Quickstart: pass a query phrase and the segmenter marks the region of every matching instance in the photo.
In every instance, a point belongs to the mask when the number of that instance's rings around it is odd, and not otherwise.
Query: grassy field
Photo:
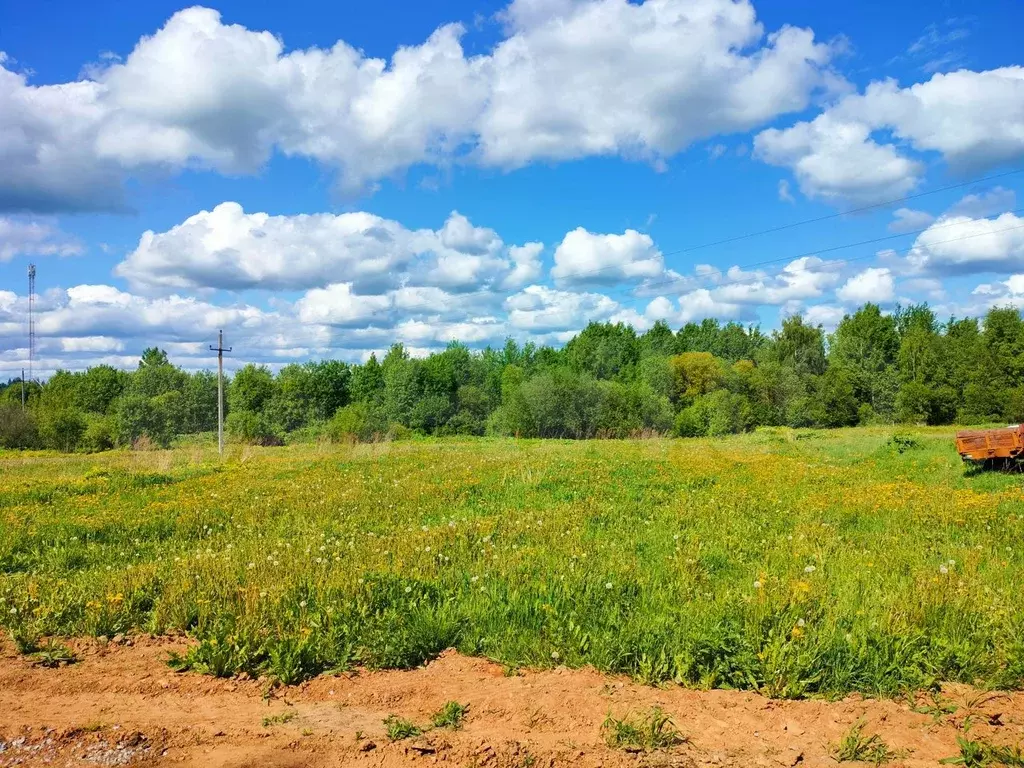
[[[1024,685],[1024,495],[1021,476],[966,471],[953,449],[950,429],[891,430],[859,429],[828,432],[777,430],[718,440],[593,441],[589,442],[479,440],[251,449],[235,448],[222,464],[208,448],[66,457],[0,453],[0,621],[27,650],[42,636],[186,631],[200,641],[177,665],[224,676],[243,670],[288,683],[355,663],[384,668],[417,665],[448,646],[499,660],[510,667],[590,664],[652,682],[673,680],[692,686],[755,688],[773,696],[838,695],[854,690],[888,695],[954,680],[1006,688]]]

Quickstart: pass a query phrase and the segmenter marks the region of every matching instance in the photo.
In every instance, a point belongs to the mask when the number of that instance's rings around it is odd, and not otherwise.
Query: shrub
[[[708,423],[708,434],[716,436],[743,432],[750,428],[750,404],[745,396],[729,392],[725,390],[718,390],[705,397],[709,414]]]
[[[73,452],[78,448],[86,428],[86,422],[84,416],[74,408],[64,408],[46,414],[39,428],[40,436],[44,445],[49,448],[65,452]]]
[[[704,436],[708,433],[709,419],[709,414],[703,403],[699,402],[680,411],[675,420],[674,429],[676,435],[680,437],[699,437]]]
[[[356,402],[338,409],[329,423],[327,432],[332,440],[338,442],[355,441],[363,438],[368,421],[369,405],[365,402]]]
[[[23,449],[36,447],[39,442],[39,436],[36,420],[32,412],[18,405],[0,405],[0,447],[16,449]]]
[[[114,426],[111,419],[107,417],[95,417],[88,419],[82,438],[82,446],[86,451],[95,452],[110,450],[114,445]]]
[[[240,442],[255,445],[271,446],[283,444],[283,439],[264,414],[245,410],[238,410],[230,413],[226,419],[225,424],[228,434],[234,439]]]

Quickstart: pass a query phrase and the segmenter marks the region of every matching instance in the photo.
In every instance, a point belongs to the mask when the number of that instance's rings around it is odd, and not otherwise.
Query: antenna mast
[[[34,264],[29,264],[28,271],[28,370],[29,381],[33,381],[33,366],[35,354],[35,327],[34,314],[35,292],[36,268]]]

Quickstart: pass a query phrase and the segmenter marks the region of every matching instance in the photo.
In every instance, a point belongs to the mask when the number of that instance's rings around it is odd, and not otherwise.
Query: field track
[[[964,686],[945,687],[937,701],[948,713],[914,712],[905,700],[866,700],[854,695],[838,702],[773,700],[748,692],[647,687],[589,670],[557,669],[506,676],[501,665],[448,652],[421,669],[321,677],[264,699],[262,683],[171,672],[164,662],[169,651],[183,649],[181,640],[141,638],[128,647],[87,641],[73,643],[81,662],[61,669],[35,668],[8,643],[0,651],[0,766],[78,765],[324,766],[469,765],[503,767],[568,765],[583,766],[651,765],[708,766],[836,766],[829,751],[859,718],[866,722],[865,733],[879,733],[893,750],[904,754],[889,766],[935,766],[941,759],[958,754],[956,739],[968,724],[970,737],[996,744],[1016,744],[1024,735],[1024,693],[985,694]],[[632,754],[605,746],[601,725],[606,716],[646,710],[657,704],[670,714],[688,742],[668,750]],[[393,712],[422,725],[448,699],[470,704],[469,714],[461,731],[434,729],[417,738],[389,743],[381,721]],[[936,702],[921,697],[919,710]]]

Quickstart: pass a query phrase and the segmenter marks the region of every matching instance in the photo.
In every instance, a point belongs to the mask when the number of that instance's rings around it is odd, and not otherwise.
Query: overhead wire
[[[961,221],[952,221],[915,230],[885,236],[813,250],[797,254],[730,267],[726,270],[713,267],[698,277],[705,278],[712,273],[723,274],[734,269],[747,270],[762,266],[800,259],[860,246],[911,236],[919,235],[929,231],[934,231],[954,226],[964,226],[967,222]],[[1024,212],[1024,206],[1003,213],[1015,214]],[[977,233],[978,236],[997,233],[1006,230],[994,230],[989,232]],[[668,282],[675,282],[688,278],[684,274]],[[1007,229],[1015,229],[1019,227],[1011,227]],[[937,244],[951,241],[941,241]]]
[[[787,269],[783,268],[773,273],[756,272],[748,275],[743,278],[724,282],[717,282],[707,287],[712,290],[728,286],[756,282],[778,277],[785,273]],[[669,279],[644,283],[633,286],[625,286],[621,288],[605,291],[605,295],[626,291],[632,291],[645,290],[673,284],[694,279],[683,275]],[[930,246],[940,245],[993,235],[1009,231],[1024,229],[1024,223],[1012,226],[963,236],[929,243]],[[876,257],[876,251],[859,256],[843,259],[838,259],[825,262],[826,265],[840,265],[858,262]],[[802,271],[810,270],[801,270],[789,274],[798,274]],[[954,224],[962,224],[965,222],[957,222]]]
[[[668,279],[653,281],[603,290],[602,295],[608,296],[632,291],[635,298],[654,298],[658,293],[647,293],[650,289],[693,281],[694,277],[679,275]],[[752,272],[739,279],[713,283],[704,287],[712,291],[721,288],[769,280],[784,275],[788,271],[784,267],[774,272]],[[999,234],[1005,232],[1024,229],[1024,223],[985,232],[979,232],[929,243],[930,247]],[[829,267],[852,264],[877,257],[877,252],[873,251],[854,257],[825,261],[824,265]],[[754,266],[795,260],[804,256],[790,256],[735,268],[742,271]],[[829,250],[853,247],[888,238],[879,238],[835,247]],[[418,308],[415,303],[404,304],[405,309],[433,309],[437,306],[424,303]],[[963,226],[966,222],[959,221],[937,226],[931,229],[940,229],[955,226]],[[805,269],[788,273],[796,275],[809,271]],[[1024,212],[1024,206],[1008,213]],[[826,251],[820,250],[807,255],[812,255]],[[916,232],[908,232],[900,235],[910,235]],[[727,273],[716,269],[717,274]],[[642,290],[646,295],[636,293]],[[686,287],[696,289],[695,285]],[[705,274],[697,278],[706,278]]]
[[[935,194],[1003,178],[1024,172],[1024,168],[1017,168],[1009,171],[969,180],[901,197],[817,217],[806,219],[693,246],[663,252],[659,253],[662,258],[692,252],[791,229],[804,225],[816,223],[904,202]],[[588,277],[621,268],[621,265],[615,264],[575,273],[565,276],[575,279]],[[914,233],[901,233],[890,237],[906,236]]]

